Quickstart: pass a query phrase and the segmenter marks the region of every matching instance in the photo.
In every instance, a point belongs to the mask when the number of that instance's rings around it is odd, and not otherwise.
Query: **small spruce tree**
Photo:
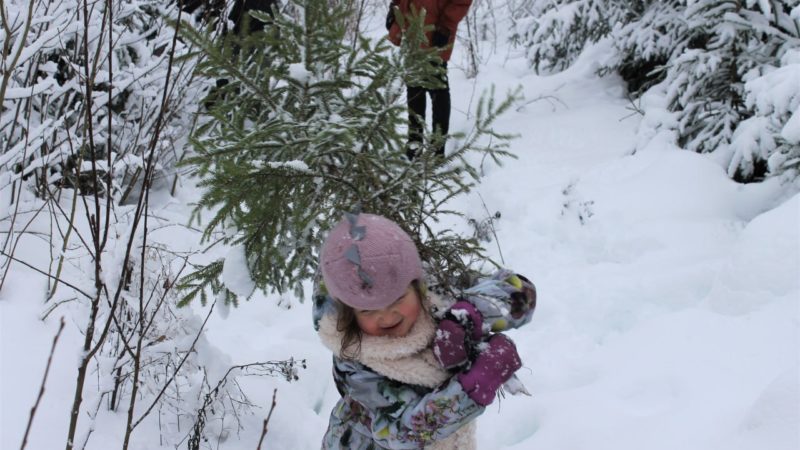
[[[436,230],[431,224],[447,214],[459,214],[446,209],[448,199],[468,191],[478,180],[478,173],[463,157],[468,151],[482,151],[497,162],[509,153],[505,150],[508,137],[489,128],[496,117],[513,104],[514,94],[496,106],[491,97],[479,104],[474,129],[469,135],[452,137],[459,147],[444,159],[438,159],[431,150],[440,143],[441,136],[428,135],[428,151],[410,163],[405,156],[407,114],[404,96],[404,81],[411,79],[435,87],[439,75],[436,50],[421,48],[424,31],[422,17],[397,18],[412,21],[400,52],[391,52],[386,41],[373,42],[360,36],[354,45],[345,36],[345,21],[340,7],[331,8],[326,0],[296,0],[272,17],[253,15],[270,22],[264,31],[247,36],[228,35],[221,43],[212,42],[199,30],[190,30],[185,36],[202,49],[207,59],[199,67],[204,77],[229,80],[208,99],[209,117],[193,136],[196,155],[185,162],[200,176],[203,195],[196,208],[196,219],[207,208],[214,214],[205,225],[205,239],[209,239],[222,229],[224,244],[244,247],[245,259],[256,288],[281,292],[292,291],[302,299],[302,281],[314,277],[323,231],[341,219],[343,213],[357,209],[386,216],[398,222],[414,238],[431,275],[443,286],[454,286],[454,280],[469,272],[469,259],[483,254],[479,242],[449,230]],[[209,292],[235,302],[236,297],[221,280],[225,258],[201,267],[183,280],[184,304],[199,295],[204,303]]]

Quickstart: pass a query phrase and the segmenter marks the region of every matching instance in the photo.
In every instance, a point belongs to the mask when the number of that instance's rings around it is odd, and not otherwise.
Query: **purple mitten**
[[[443,368],[448,369],[455,367],[467,361],[468,355],[465,344],[466,336],[465,330],[462,326],[451,320],[445,319],[440,322],[437,328],[433,344],[433,353],[439,363]]]
[[[433,347],[434,355],[443,368],[448,369],[456,367],[467,362],[469,356],[467,348],[470,342],[478,342],[483,334],[482,327],[483,322],[481,314],[471,303],[464,301],[459,301],[452,306],[438,326],[434,338]]]
[[[494,400],[497,389],[513,375],[522,365],[514,344],[509,338],[502,334],[496,334],[490,338],[486,349],[479,354],[468,371],[458,375],[458,380],[469,397],[478,404],[482,406],[487,406]]]
[[[478,341],[483,335],[483,318],[481,314],[473,304],[464,300],[460,300],[453,304],[447,314],[447,315],[462,325],[465,330],[470,330],[472,339]]]

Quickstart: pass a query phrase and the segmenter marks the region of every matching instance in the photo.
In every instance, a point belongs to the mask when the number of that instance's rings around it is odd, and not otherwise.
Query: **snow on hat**
[[[329,294],[343,303],[356,309],[371,310],[383,309],[404,295],[411,281],[423,278],[422,264],[417,249],[409,235],[394,222],[384,217],[371,214],[345,214],[345,219],[338,223],[329,233],[320,251],[320,261],[324,282]]]

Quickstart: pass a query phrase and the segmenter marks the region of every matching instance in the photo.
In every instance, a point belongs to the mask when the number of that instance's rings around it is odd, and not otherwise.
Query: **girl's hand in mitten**
[[[514,344],[509,338],[502,334],[496,334],[489,339],[486,349],[480,352],[469,370],[458,375],[458,380],[469,397],[478,404],[482,406],[488,406],[494,399],[497,391],[522,365]]]
[[[448,369],[456,367],[467,362],[469,357],[468,349],[471,343],[478,343],[483,334],[483,320],[479,311],[470,303],[462,300],[457,302],[449,309],[444,318],[438,325],[434,338],[433,347],[434,355],[443,368]]]
[[[522,275],[516,274],[506,278],[506,282],[517,290],[510,292],[511,304],[511,316],[517,320],[527,314],[531,315],[536,305],[537,294],[535,287],[532,282]]]

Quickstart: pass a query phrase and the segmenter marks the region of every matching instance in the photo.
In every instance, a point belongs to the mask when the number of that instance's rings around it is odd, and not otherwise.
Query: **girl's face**
[[[354,310],[355,314],[356,320],[360,328],[365,334],[373,336],[382,336],[399,337],[404,336],[408,333],[415,322],[421,310],[421,301],[414,286],[410,284],[405,294],[390,305],[381,310]]]

